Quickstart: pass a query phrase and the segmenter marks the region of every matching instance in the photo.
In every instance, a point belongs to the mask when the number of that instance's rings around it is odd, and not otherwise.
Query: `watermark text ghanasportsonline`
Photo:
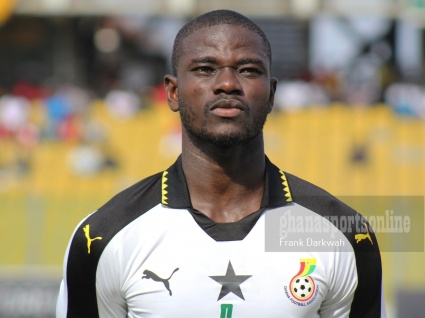
[[[286,239],[290,233],[305,234],[313,233],[317,234],[321,233],[328,234],[330,238],[335,238],[337,232],[350,233],[365,233],[368,231],[376,233],[409,233],[411,229],[411,221],[410,216],[397,215],[393,210],[386,210],[383,215],[369,216],[362,216],[358,214],[354,216],[327,216],[297,215],[288,210],[281,215],[279,219],[279,235],[281,239]],[[364,224],[367,221],[370,227],[366,228]]]

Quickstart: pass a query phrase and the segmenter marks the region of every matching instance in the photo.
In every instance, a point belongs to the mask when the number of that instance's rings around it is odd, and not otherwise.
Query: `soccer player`
[[[64,274],[57,305],[57,317],[213,317],[380,317],[383,311],[381,288],[381,260],[376,238],[366,221],[356,225],[361,218],[356,212],[323,190],[276,167],[265,155],[262,130],[267,117],[272,109],[277,80],[271,76],[271,49],[267,37],[257,25],[241,14],[226,9],[206,13],[191,20],[180,30],[175,40],[172,57],[173,75],[166,75],[164,81],[170,109],[180,113],[182,128],[182,153],[172,166],[139,182],[120,193],[85,219],[76,227],[65,255]],[[274,229],[282,231],[277,236],[285,250],[274,252],[267,251],[266,239],[274,234]],[[294,216],[298,223],[314,219],[315,225],[311,233],[304,226],[292,228]],[[271,222],[277,216],[281,223]]]

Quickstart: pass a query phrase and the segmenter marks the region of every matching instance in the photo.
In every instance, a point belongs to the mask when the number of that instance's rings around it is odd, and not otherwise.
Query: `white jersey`
[[[374,234],[343,230],[329,221],[329,216],[359,216],[356,212],[319,188],[280,170],[267,160],[265,190],[261,209],[237,222],[217,223],[192,208],[180,158],[169,169],[141,181],[118,195],[79,224],[74,233],[65,256],[64,276],[57,304],[57,317],[174,317],[209,317],[213,318],[262,317],[381,317],[381,266],[379,250]],[[319,240],[308,248],[289,246],[283,251],[268,251],[267,242],[274,233],[266,233],[273,224],[267,215],[288,215],[289,211],[294,215],[304,215],[322,219],[332,231],[333,245],[325,249],[318,248]],[[289,244],[307,243],[310,236],[298,233],[297,240]],[[364,235],[363,239],[355,238],[356,234]]]

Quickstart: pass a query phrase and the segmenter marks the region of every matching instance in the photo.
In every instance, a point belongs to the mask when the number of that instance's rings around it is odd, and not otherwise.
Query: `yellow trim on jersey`
[[[168,191],[165,189],[169,186],[167,185],[168,177],[167,179],[168,171],[164,171],[162,175],[162,204],[167,205],[168,205],[168,196],[167,198]]]
[[[285,193],[286,201],[287,202],[291,202],[293,201],[292,197],[287,180],[285,173],[281,170],[278,171],[281,173],[281,179],[283,180],[282,185],[283,183],[283,189]]]

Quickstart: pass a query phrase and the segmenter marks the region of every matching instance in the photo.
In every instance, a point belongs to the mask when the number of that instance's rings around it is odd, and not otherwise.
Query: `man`
[[[180,112],[182,127],[182,154],[174,164],[166,170],[143,180],[118,195],[79,224],[73,235],[65,257],[65,270],[57,307],[57,317],[328,317],[379,317],[381,313],[381,262],[375,235],[371,231],[367,240],[359,237],[356,244],[354,227],[343,230],[338,222],[331,223],[332,216],[354,219],[358,214],[324,191],[277,168],[265,157],[262,128],[271,110],[277,81],[270,76],[271,52],[269,42],[261,29],[247,18],[233,11],[220,10],[207,13],[188,22],[177,35],[173,50],[173,76],[166,75],[164,82],[171,110]],[[287,216],[290,211],[294,215],[318,218],[346,249],[334,246],[329,252],[314,248],[306,250],[302,248],[279,252],[266,252],[266,229],[276,225],[265,217]],[[300,242],[304,238],[297,233]]]

